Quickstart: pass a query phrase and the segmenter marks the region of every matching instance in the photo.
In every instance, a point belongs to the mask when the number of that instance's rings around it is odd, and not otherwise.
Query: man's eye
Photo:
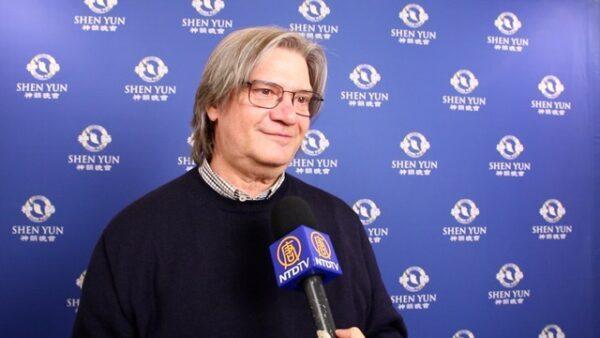
[[[260,95],[269,96],[274,94],[272,90],[267,88],[258,88],[257,90]]]
[[[300,95],[296,96],[296,101],[301,104],[305,104],[309,103],[310,99],[311,98],[307,96],[303,96]]]

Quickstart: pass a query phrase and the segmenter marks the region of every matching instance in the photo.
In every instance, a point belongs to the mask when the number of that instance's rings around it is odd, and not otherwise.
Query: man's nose
[[[293,104],[294,93],[285,92],[279,104],[272,111],[271,115],[273,120],[277,120],[289,125],[296,123],[299,117],[296,113],[295,108]]]

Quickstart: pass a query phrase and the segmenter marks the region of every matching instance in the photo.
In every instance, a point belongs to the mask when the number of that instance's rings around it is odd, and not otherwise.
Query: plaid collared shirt
[[[224,197],[242,202],[250,200],[253,201],[269,199],[279,188],[282,184],[285,178],[285,172],[280,175],[279,177],[271,187],[262,193],[253,198],[239,189],[229,183],[217,175],[212,169],[205,158],[199,169],[199,173],[205,182],[216,192]]]

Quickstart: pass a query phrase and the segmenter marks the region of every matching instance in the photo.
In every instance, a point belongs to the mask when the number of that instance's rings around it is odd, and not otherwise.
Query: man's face
[[[243,172],[263,168],[280,169],[282,172],[292,159],[299,147],[309,127],[310,119],[296,114],[295,110],[292,104],[290,93],[284,93],[283,100],[274,108],[268,109],[253,106],[248,99],[248,87],[244,87],[239,93],[233,95],[224,106],[208,108],[209,119],[216,123],[215,144],[213,159],[223,160],[227,166]],[[304,58],[297,52],[281,48],[275,48],[264,56],[262,60],[253,70],[250,74],[249,81],[260,80],[278,84],[288,91],[311,90],[307,64]]]

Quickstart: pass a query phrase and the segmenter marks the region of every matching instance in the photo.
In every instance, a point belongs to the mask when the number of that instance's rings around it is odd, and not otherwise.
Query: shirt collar
[[[271,197],[281,186],[285,178],[285,172],[281,174],[275,182],[270,188],[253,198],[238,188],[229,183],[213,171],[206,159],[204,159],[202,164],[198,170],[201,177],[212,189],[220,195],[233,200],[244,202],[249,200],[252,201],[265,200]]]

